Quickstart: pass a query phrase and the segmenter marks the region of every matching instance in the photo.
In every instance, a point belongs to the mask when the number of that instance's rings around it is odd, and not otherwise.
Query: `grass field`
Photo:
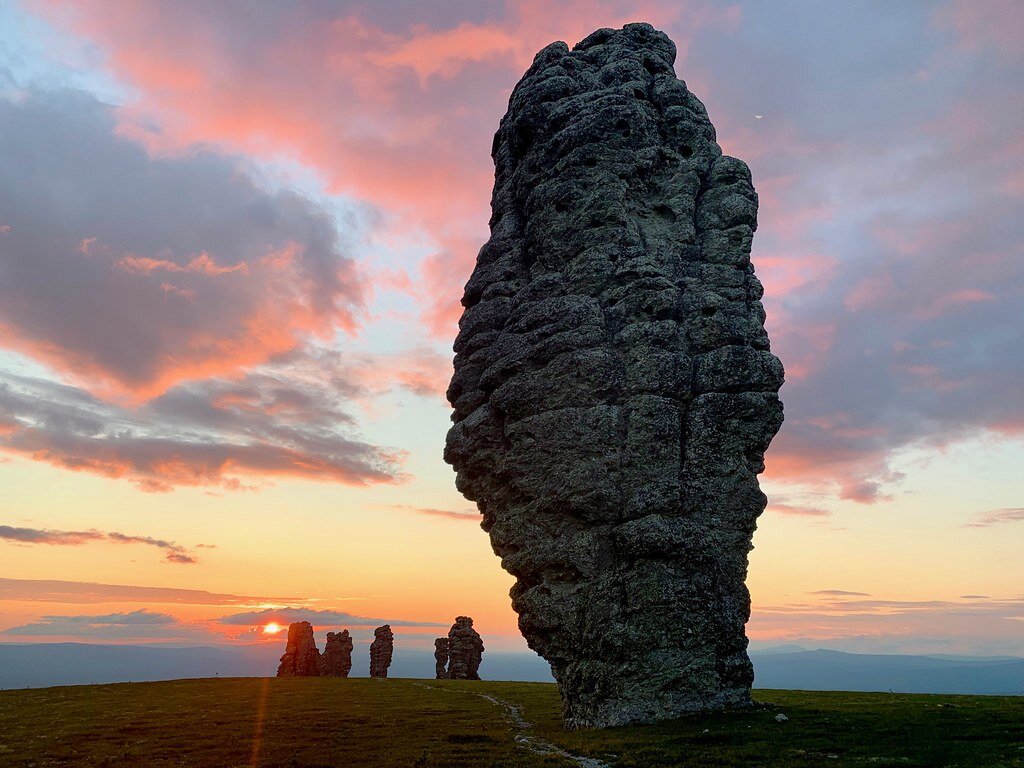
[[[759,706],[751,711],[689,717],[655,726],[570,732],[561,729],[556,689],[550,684],[356,679],[262,679],[242,678],[70,687],[0,692],[0,766],[195,766],[288,768],[490,766],[631,766],[1024,766],[1024,698],[939,696],[829,692],[755,691]],[[781,712],[790,719],[780,723],[774,718]]]

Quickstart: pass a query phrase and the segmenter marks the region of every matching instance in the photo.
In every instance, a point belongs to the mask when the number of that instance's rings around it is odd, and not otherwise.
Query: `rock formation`
[[[745,581],[752,536],[766,501],[757,484],[765,450],[782,423],[782,365],[769,351],[759,284],[749,259],[758,201],[745,163],[723,155],[703,105],[674,74],[675,45],[646,23],[594,32],[572,50],[559,41],[542,50],[515,89],[492,145],[496,171],[490,233],[466,287],[449,399],[455,410],[444,457],[457,471],[457,487],[478,505],[495,551],[517,580],[510,595],[530,647],[549,661],[563,697],[565,719],[569,726],[607,726],[669,718],[689,711],[747,705],[753,675],[744,630],[750,607]]]
[[[295,622],[289,626],[285,653],[281,658],[276,677],[309,676],[319,676],[321,672],[321,658],[316,645],[312,625],[308,622]]]
[[[435,658],[435,673],[436,679],[447,679],[447,674],[448,652],[449,642],[447,637],[436,638],[434,642],[435,648],[434,656]]]
[[[328,632],[322,658],[322,675],[330,677],[348,677],[352,666],[352,658],[353,642],[347,629],[338,633]]]
[[[393,632],[388,624],[375,628],[374,639],[370,647],[370,677],[387,678],[388,674],[388,669],[391,663],[393,654]]]
[[[448,667],[446,677],[450,679],[480,680],[478,672],[481,662],[484,645],[480,636],[473,628],[473,619],[465,616],[458,616],[449,632],[448,639]]]

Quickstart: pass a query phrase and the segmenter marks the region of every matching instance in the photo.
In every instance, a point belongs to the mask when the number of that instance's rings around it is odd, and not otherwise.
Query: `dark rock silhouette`
[[[393,654],[393,632],[388,624],[375,628],[374,639],[370,647],[370,677],[387,678],[388,674],[388,669],[391,663]]]
[[[330,677],[348,677],[352,666],[352,658],[353,642],[347,629],[338,633],[328,632],[322,658],[322,675]]]
[[[514,91],[492,145],[496,170],[490,234],[466,286],[449,398],[455,410],[444,457],[457,471],[457,488],[478,504],[493,547],[517,582],[510,593],[524,637],[553,666],[569,726],[608,726],[670,718],[690,711],[748,705],[753,674],[744,629],[751,603],[744,583],[753,531],[767,500],[758,487],[764,452],[782,423],[782,364],[769,352],[760,287],[749,258],[758,202],[746,164],[722,154],[704,106],[674,74],[675,45],[646,23],[618,29],[599,29],[571,50],[561,41],[542,49]]]
[[[434,642],[435,648],[434,656],[435,658],[435,675],[436,679],[447,679],[447,673],[448,653],[449,641],[447,637],[436,638]]]
[[[309,622],[302,621],[290,624],[288,631],[286,649],[280,660],[277,677],[307,676],[319,676],[321,672],[321,658],[316,646],[313,629]]]
[[[448,643],[448,667],[446,677],[450,679],[480,680],[478,672],[481,662],[484,645],[480,636],[473,628],[473,619],[465,616],[458,616],[451,628],[447,639]]]

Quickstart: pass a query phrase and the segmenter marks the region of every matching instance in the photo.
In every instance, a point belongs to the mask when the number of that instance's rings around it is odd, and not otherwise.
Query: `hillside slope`
[[[655,726],[565,733],[560,726],[558,697],[552,684],[360,679],[271,679],[243,678],[71,687],[0,692],[0,766],[18,768],[33,766],[282,766],[286,768],[491,766],[506,768],[532,766],[637,767],[662,766],[1024,766],[1024,698],[967,697],[820,692],[757,691],[760,707],[744,712],[695,716]]]

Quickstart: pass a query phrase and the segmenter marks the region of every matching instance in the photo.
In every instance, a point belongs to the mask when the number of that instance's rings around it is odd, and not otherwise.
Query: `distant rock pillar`
[[[352,666],[352,657],[353,643],[348,630],[346,629],[338,633],[328,632],[322,659],[322,676],[335,677],[348,677]]]
[[[386,624],[374,630],[374,639],[370,647],[370,676],[374,678],[388,678],[388,669],[391,663],[393,655],[393,633],[389,625]]]
[[[480,680],[478,672],[481,663],[484,646],[480,635],[473,628],[473,619],[466,616],[458,616],[449,633],[447,642],[449,662],[447,673],[448,679]]]
[[[441,637],[434,640],[435,650],[434,654],[435,660],[435,665],[436,679],[447,679],[447,667],[449,655],[449,641],[447,637]]]
[[[276,677],[311,676],[320,676],[322,660],[316,646],[313,629],[310,623],[305,621],[293,623],[289,626],[285,653],[281,658]]]

